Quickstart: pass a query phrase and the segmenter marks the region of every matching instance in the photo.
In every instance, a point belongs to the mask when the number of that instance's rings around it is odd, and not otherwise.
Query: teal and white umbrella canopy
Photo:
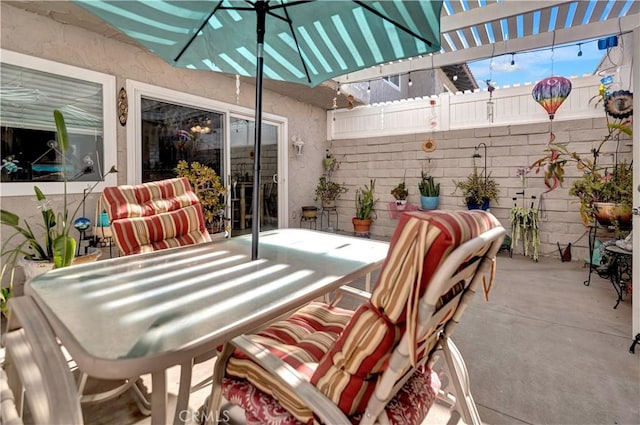
[[[75,0],[76,4],[102,19],[174,66],[256,77],[256,110],[253,203],[254,216],[259,218],[260,154],[262,118],[262,82],[264,78],[315,86],[331,78],[379,64],[440,51],[440,17],[442,1],[360,0],[178,0],[174,1],[160,0]],[[252,220],[252,260],[258,257],[259,220]]]
[[[331,78],[371,66],[440,50],[440,21],[441,1],[356,1],[344,0],[288,1],[272,0],[267,2],[264,37],[264,78],[314,86]],[[182,67],[255,77],[257,61],[256,41],[257,15],[255,5],[260,2],[231,0],[127,1],[80,0],[75,2],[141,44],[171,64]]]

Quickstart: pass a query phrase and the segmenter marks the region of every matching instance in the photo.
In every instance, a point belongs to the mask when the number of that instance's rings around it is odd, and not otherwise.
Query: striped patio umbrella
[[[411,1],[389,0],[384,1],[326,0],[192,0],[168,1],[164,0],[130,1],[126,0],[76,0],[77,4],[129,36],[172,65],[189,68],[256,77],[256,109],[253,205],[254,215],[259,218],[260,156],[262,113],[262,78],[305,84],[312,87],[331,78],[378,64],[420,55],[440,50],[440,14],[442,1]],[[258,257],[259,220],[252,220],[252,260]]]

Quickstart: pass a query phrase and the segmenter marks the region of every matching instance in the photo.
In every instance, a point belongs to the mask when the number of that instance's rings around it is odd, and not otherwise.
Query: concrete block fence
[[[514,197],[518,197],[517,206],[531,205],[531,195],[536,197],[534,205],[540,208],[540,255],[558,256],[557,242],[564,248],[571,241],[573,258],[580,261],[588,255],[588,228],[581,223],[577,199],[567,194],[572,182],[582,174],[572,165],[568,165],[563,186],[551,192],[545,192],[542,174],[529,173],[524,186],[525,199],[515,193],[523,191],[522,180],[515,174],[518,168],[527,167],[544,154],[551,127],[549,122],[410,134],[391,136],[331,140],[330,149],[341,164],[332,176],[333,180],[346,183],[350,190],[337,202],[341,231],[352,232],[351,218],[355,212],[355,194],[357,188],[369,183],[370,179],[376,179],[377,218],[371,229],[372,238],[389,240],[398,222],[393,213],[391,189],[405,177],[409,193],[409,203],[420,206],[418,183],[423,170],[441,183],[440,209],[465,209],[464,201],[460,193],[454,193],[454,181],[463,179],[472,172],[474,164],[482,171],[485,158],[472,158],[475,146],[483,142],[487,145],[487,170],[499,185],[499,203],[492,203],[490,209],[510,233],[509,216]],[[589,156],[592,148],[597,147],[606,132],[606,120],[602,117],[552,123],[556,140],[567,143],[570,150]],[[618,161],[632,161],[631,139],[621,139],[619,143],[610,140],[604,146],[599,160],[601,164],[613,164],[617,155]],[[427,153],[422,150],[422,142],[429,137],[438,144],[435,151]],[[523,249],[519,246],[513,254],[521,254]],[[484,156],[484,148],[479,151]]]

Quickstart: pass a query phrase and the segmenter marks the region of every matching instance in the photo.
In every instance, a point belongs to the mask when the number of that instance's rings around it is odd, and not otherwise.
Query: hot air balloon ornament
[[[532,96],[547,112],[552,124],[556,112],[561,105],[571,92],[572,85],[569,79],[557,76],[551,76],[542,80],[535,85],[532,91]],[[551,129],[550,141],[552,143],[555,137]]]

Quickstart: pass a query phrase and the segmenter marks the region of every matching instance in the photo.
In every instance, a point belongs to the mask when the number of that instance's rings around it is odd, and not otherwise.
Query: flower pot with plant
[[[362,188],[357,189],[355,200],[356,214],[352,221],[354,228],[355,235],[368,236],[371,224],[376,217],[374,208],[376,201],[374,192],[376,179],[371,179],[369,185],[366,185]]]
[[[205,223],[210,233],[215,234],[229,230],[225,227],[229,221],[225,216],[225,206],[224,197],[228,190],[223,186],[217,173],[211,168],[198,162],[193,162],[189,163],[181,159],[174,170],[178,177],[186,177],[191,184],[200,201],[203,211]]]
[[[595,218],[600,225],[608,226],[612,225],[618,228],[625,228],[630,225],[633,187],[632,165],[622,162],[614,165],[611,169],[607,168],[586,174],[572,183],[569,194],[578,197],[580,202],[580,212],[584,223],[589,224]]]
[[[69,139],[63,114],[58,110],[54,110],[53,114],[55,123],[58,148],[62,154],[61,158],[63,185],[63,209],[57,213],[52,210],[50,202],[38,186],[34,186],[35,197],[40,210],[43,222],[40,227],[45,231],[40,240],[30,225],[25,219],[22,226],[20,216],[4,209],[0,210],[0,223],[13,229],[14,233],[7,238],[2,246],[0,257],[4,260],[0,274],[0,279],[9,272],[9,286],[2,289],[2,295],[0,299],[0,307],[4,313],[6,307],[6,303],[13,293],[13,286],[16,266],[23,264],[25,259],[49,264],[40,270],[48,271],[48,269],[66,267],[72,264],[76,255],[76,239],[69,234],[74,227],[75,217],[86,198],[100,182],[96,182],[86,190],[83,199],[71,213],[69,209],[67,194],[67,180],[66,153],[70,148]],[[102,177],[117,172],[114,166]],[[10,248],[8,244],[15,244],[17,239],[17,246]]]
[[[408,195],[409,193],[405,183],[405,178],[396,186],[390,192],[396,201],[397,209],[401,210],[405,208],[407,201]]]
[[[323,208],[335,208],[335,201],[340,198],[340,196],[348,191],[348,189],[345,184],[341,184],[330,180],[323,175],[319,180],[315,190],[315,201],[321,200]]]
[[[421,208],[424,210],[431,210],[436,209],[439,203],[440,187],[440,183],[435,183],[433,176],[428,176],[422,171],[421,175],[421,179],[418,185],[421,196]]]
[[[468,209],[480,209],[487,210],[491,201],[498,203],[498,185],[494,178],[492,178],[489,172],[487,176],[483,176],[478,171],[475,165],[473,171],[465,180],[458,181],[454,181],[455,189],[454,194],[460,189],[466,205]]]
[[[607,124],[606,132],[597,147],[591,149],[591,157],[584,157],[576,151],[570,150],[567,144],[555,142],[553,134],[545,150],[545,155],[534,162],[530,167],[538,172],[544,170],[544,182],[549,192],[561,186],[564,180],[566,166],[572,163],[584,174],[572,183],[569,194],[578,197],[580,204],[580,212],[583,223],[588,226],[596,219],[602,225],[614,225],[617,231],[631,221],[631,209],[633,188],[632,173],[632,166],[623,161],[610,165],[598,163],[603,149],[610,140],[617,144],[621,138],[632,137],[633,94],[623,90],[610,93],[605,85],[601,83],[599,93],[591,99],[597,108],[602,102]],[[599,203],[613,204],[606,206]],[[609,210],[614,211],[609,215]]]

